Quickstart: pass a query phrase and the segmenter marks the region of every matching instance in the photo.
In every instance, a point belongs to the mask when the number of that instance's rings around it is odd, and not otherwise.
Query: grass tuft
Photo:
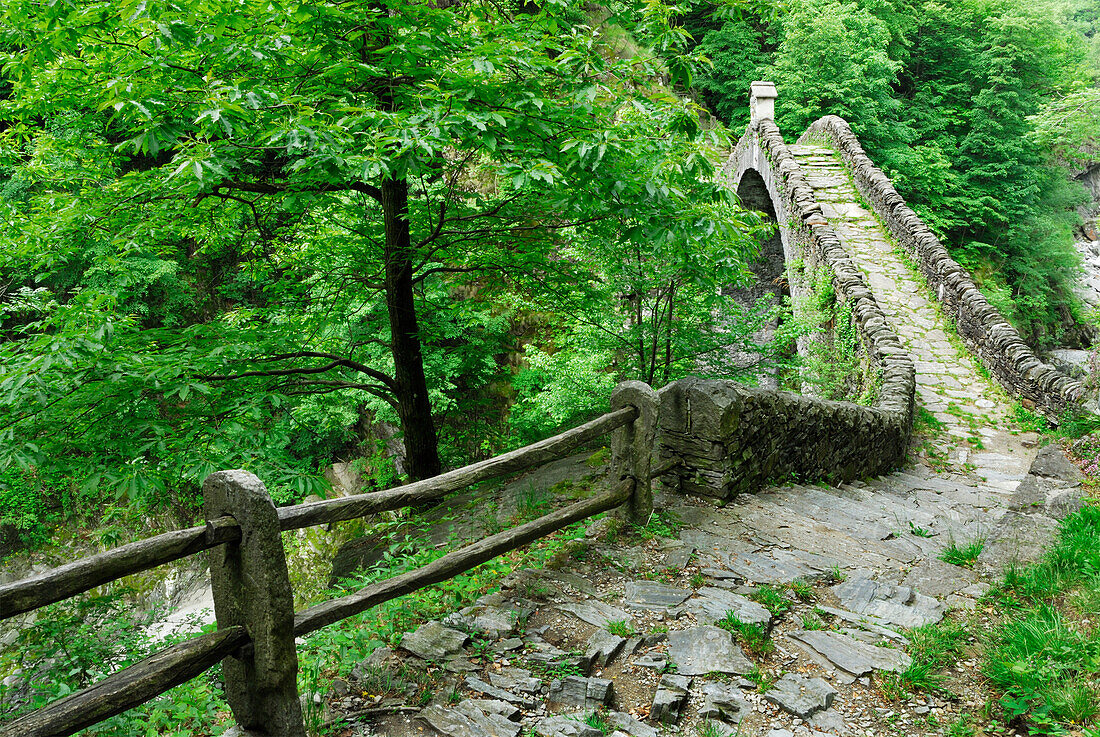
[[[1100,508],[1087,506],[1063,520],[1055,543],[1040,562],[1025,568],[1013,567],[1006,571],[1004,580],[990,595],[1009,615],[991,632],[982,670],[1001,695],[997,702],[1007,723],[1019,719],[1034,734],[1061,734],[1068,728],[1083,729],[1083,735],[1100,735],[1100,631],[1095,622],[1100,593]]]
[[[636,633],[632,625],[625,620],[612,620],[605,623],[605,628],[609,633],[620,637],[627,638],[633,637]]]
[[[793,605],[791,601],[785,597],[781,590],[768,585],[761,585],[754,593],[750,595],[750,598],[756,601],[769,610],[773,616],[778,617],[782,616],[791,609]]]
[[[768,636],[766,629],[760,624],[742,622],[733,611],[728,611],[724,617],[716,622],[716,626],[720,627],[734,634],[743,646],[752,653],[758,655],[763,655],[772,651],[774,647]]]
[[[940,554],[939,559],[951,564],[963,567],[972,568],[984,549],[985,539],[977,538],[961,546],[953,539],[944,551]]]

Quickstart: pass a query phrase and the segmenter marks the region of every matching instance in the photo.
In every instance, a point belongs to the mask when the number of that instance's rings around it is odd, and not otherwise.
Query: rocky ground
[[[690,500],[662,498],[661,519],[683,523],[674,538],[616,531],[610,519],[592,524],[588,538],[554,569],[520,572],[478,604],[407,634],[395,652],[383,648],[334,685],[333,716],[340,715],[347,734],[378,735],[538,735],[660,734],[825,735],[940,734],[964,711],[973,711],[984,698],[975,660],[960,658],[944,692],[890,700],[882,678],[909,667],[907,630],[982,608],[981,597],[1007,560],[1032,556],[1046,540],[1056,515],[1080,495],[1076,471],[1053,446],[1038,456],[1033,473],[1021,477],[1015,493],[955,474],[937,474],[923,468],[839,487],[791,485],[740,498],[724,508]],[[410,707],[401,695],[382,692],[409,670],[432,671],[431,699],[422,708]],[[948,564],[938,557],[950,546],[975,539],[984,543],[973,568]]]

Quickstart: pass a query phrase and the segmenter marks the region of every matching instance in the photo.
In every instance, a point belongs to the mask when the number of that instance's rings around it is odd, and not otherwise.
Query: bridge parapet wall
[[[1013,396],[1031,403],[1050,419],[1056,420],[1066,410],[1080,406],[1086,393],[1084,385],[1041,361],[1024,341],[1014,327],[984,297],[967,271],[950,257],[938,239],[896,191],[887,177],[868,157],[847,122],[836,116],[826,116],[812,124],[798,142],[824,142],[838,151],[858,190],[884,222],[895,239],[912,257],[966,346]]]
[[[772,196],[788,256],[796,254],[810,264],[829,268],[838,300],[851,304],[853,318],[868,357],[881,376],[881,387],[873,406],[827,400],[784,391],[757,389],[732,382],[687,378],[671,384],[659,391],[662,459],[682,461],[677,473],[664,476],[665,489],[727,499],[739,492],[755,490],[770,480],[787,478],[847,480],[884,473],[903,464],[910,436],[915,388],[915,371],[913,362],[890,327],[860,272],[845,252],[773,119],[756,119],[731,156],[725,171],[735,186],[747,169],[757,170]]]

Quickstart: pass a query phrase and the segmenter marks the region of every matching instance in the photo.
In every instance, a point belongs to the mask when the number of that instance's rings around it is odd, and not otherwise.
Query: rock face
[[[593,667],[604,667],[620,653],[626,643],[626,639],[612,634],[602,629],[596,631],[589,639],[586,645],[585,657],[589,660]]]
[[[589,710],[610,705],[613,693],[613,684],[610,680],[599,678],[585,678],[577,676],[568,676],[565,678],[551,682],[548,700],[552,708],[580,709]]]
[[[814,714],[830,707],[837,693],[827,682],[820,678],[807,679],[801,676],[788,673],[778,680],[764,695],[765,699],[803,720],[809,720]]]
[[[1048,445],[1041,449],[1032,464],[1030,471],[1032,475],[1055,479],[1075,483],[1081,482],[1084,477],[1080,470],[1066,458],[1057,445]]]
[[[676,667],[676,671],[679,675],[690,676],[699,676],[714,672],[741,675],[752,671],[753,665],[745,656],[740,647],[733,642],[732,635],[726,630],[712,626],[700,626],[689,629],[669,632],[668,658]]]
[[[659,681],[650,712],[650,717],[653,721],[664,724],[673,724],[679,719],[680,713],[687,699],[692,679],[685,676],[674,674],[664,674]]]
[[[899,650],[871,645],[841,633],[824,631],[800,631],[789,634],[791,638],[805,646],[809,653],[824,659],[828,665],[846,673],[852,678],[862,677],[876,670],[902,671],[910,665],[912,661],[908,655]]]
[[[706,720],[725,721],[735,724],[739,723],[744,716],[751,711],[752,707],[744,698],[736,687],[729,686],[717,683],[706,683],[698,690],[706,697],[699,713],[700,718]]]
[[[940,621],[945,613],[945,606],[932,597],[923,595],[908,587],[895,585],[864,578],[854,578],[831,588],[833,592],[839,599],[843,608],[873,617],[883,622],[909,628],[917,627]]]

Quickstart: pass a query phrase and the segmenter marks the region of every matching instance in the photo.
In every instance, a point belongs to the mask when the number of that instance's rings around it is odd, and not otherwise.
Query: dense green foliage
[[[807,0],[775,18],[747,14],[721,24],[704,17],[693,27],[699,50],[710,55],[714,66],[698,83],[703,96],[721,118],[743,125],[749,79],[771,79],[778,87],[777,119],[787,136],[796,136],[822,114],[846,117],[877,164],[885,170],[904,197],[948,245],[954,256],[974,273],[992,302],[1020,327],[1031,342],[1044,346],[1081,339],[1072,321],[1079,316],[1070,285],[1079,265],[1072,247],[1073,208],[1084,196],[1052,157],[1086,159],[1096,135],[1096,37],[1087,2],[1068,2],[1058,11],[1021,0],[965,0],[959,2]]]
[[[377,455],[379,421],[402,429],[413,477],[469,460],[545,433],[602,407],[615,380],[636,377],[660,384],[692,370],[702,356],[742,339],[752,327],[717,292],[741,279],[756,224],[715,181],[710,146],[719,139],[699,129],[697,108],[653,82],[665,74],[685,83],[691,61],[676,54],[683,37],[660,4],[621,6],[607,22],[590,21],[579,3],[516,11],[490,4],[440,7],[415,2],[362,3],[112,3],[89,0],[63,4],[7,3],[0,15],[6,97],[0,110],[0,277],[4,297],[0,311],[0,457],[4,494],[70,512],[121,498],[147,505],[192,506],[198,481],[217,467],[256,470],[281,501],[323,489],[318,467],[339,455]],[[26,529],[41,511],[22,504],[4,512],[4,522]],[[637,44],[628,60],[611,48],[628,25]],[[391,481],[394,469],[374,464]]]

